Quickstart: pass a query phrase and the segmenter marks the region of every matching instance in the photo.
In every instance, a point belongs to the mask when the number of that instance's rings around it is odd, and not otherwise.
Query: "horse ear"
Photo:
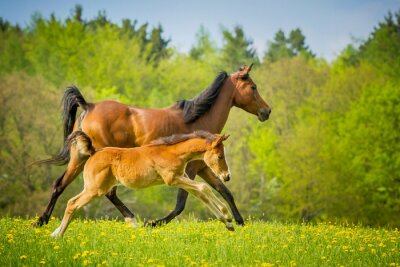
[[[253,62],[248,68],[247,67],[246,73],[249,73],[251,70],[254,64]]]

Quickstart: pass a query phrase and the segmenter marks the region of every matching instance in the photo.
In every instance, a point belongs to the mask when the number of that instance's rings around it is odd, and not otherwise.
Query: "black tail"
[[[64,94],[62,102],[63,102],[63,109],[62,116],[63,114],[64,134],[64,142],[71,133],[72,133],[76,118],[76,112],[79,105],[85,112],[88,108],[88,104],[83,97],[78,88],[74,86],[69,86],[66,90]]]
[[[45,163],[49,164],[62,165],[66,163],[65,160],[70,158],[70,150],[72,145],[77,145],[77,153],[79,153],[81,157],[83,156],[88,157],[94,154],[95,150],[93,146],[90,138],[83,132],[78,130],[68,136],[65,141],[62,149],[58,155],[51,157],[53,158],[42,160],[36,161],[32,164],[41,164]]]
[[[42,164],[44,163],[49,164],[60,165],[64,165],[69,162],[70,158],[70,153],[71,140],[68,141],[68,136],[72,133],[73,129],[75,123],[77,110],[79,106],[86,112],[89,106],[76,86],[69,86],[65,91],[62,101],[63,105],[63,111],[62,111],[64,130],[64,145],[58,154],[49,159],[42,160],[36,161],[32,164]]]

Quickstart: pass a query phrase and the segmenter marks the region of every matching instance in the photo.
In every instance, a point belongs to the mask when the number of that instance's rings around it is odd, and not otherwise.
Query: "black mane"
[[[186,123],[190,123],[196,120],[202,115],[209,110],[216,100],[219,94],[222,87],[223,82],[224,82],[228,75],[226,72],[220,72],[210,86],[208,87],[202,92],[197,96],[191,100],[181,100],[177,101],[178,107],[183,110],[183,118]]]
[[[216,136],[206,131],[202,131],[200,130],[189,134],[175,134],[170,136],[164,137],[159,138],[151,142],[150,145],[172,145],[194,138],[200,138],[205,139],[209,142],[210,142],[214,141],[215,137]]]

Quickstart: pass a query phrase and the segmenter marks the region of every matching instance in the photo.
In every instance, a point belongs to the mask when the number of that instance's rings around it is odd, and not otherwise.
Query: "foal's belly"
[[[123,177],[116,177],[119,182],[120,183],[125,186],[129,188],[138,189],[164,184],[164,182],[160,175],[155,171],[150,171],[152,172],[144,173],[134,173],[127,175]]]

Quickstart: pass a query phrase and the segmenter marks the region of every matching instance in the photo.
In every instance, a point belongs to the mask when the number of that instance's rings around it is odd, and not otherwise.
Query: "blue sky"
[[[191,1],[177,0],[163,1],[149,0],[133,1],[80,0],[39,0],[33,1],[11,0],[0,0],[0,17],[7,20],[24,26],[28,24],[33,13],[37,11],[47,18],[53,11],[58,18],[64,18],[71,14],[71,10],[78,3],[83,6],[83,17],[87,19],[95,17],[99,10],[105,10],[108,18],[115,22],[120,23],[123,18],[136,19],[140,25],[147,22],[152,26],[162,25],[164,29],[164,37],[171,39],[171,45],[184,52],[188,51],[195,41],[195,35],[202,24],[211,34],[212,39],[220,46],[222,41],[221,28],[233,29],[235,25],[241,25],[247,36],[251,38],[257,51],[262,55],[267,46],[267,41],[273,39],[275,33],[280,29],[286,32],[298,27],[305,33],[307,45],[319,56],[332,60],[348,44],[358,40],[366,39],[373,29],[387,14],[389,10],[395,12],[400,10],[400,0],[337,0],[333,1],[301,0],[253,0],[242,1],[235,0],[225,1],[211,0]]]

